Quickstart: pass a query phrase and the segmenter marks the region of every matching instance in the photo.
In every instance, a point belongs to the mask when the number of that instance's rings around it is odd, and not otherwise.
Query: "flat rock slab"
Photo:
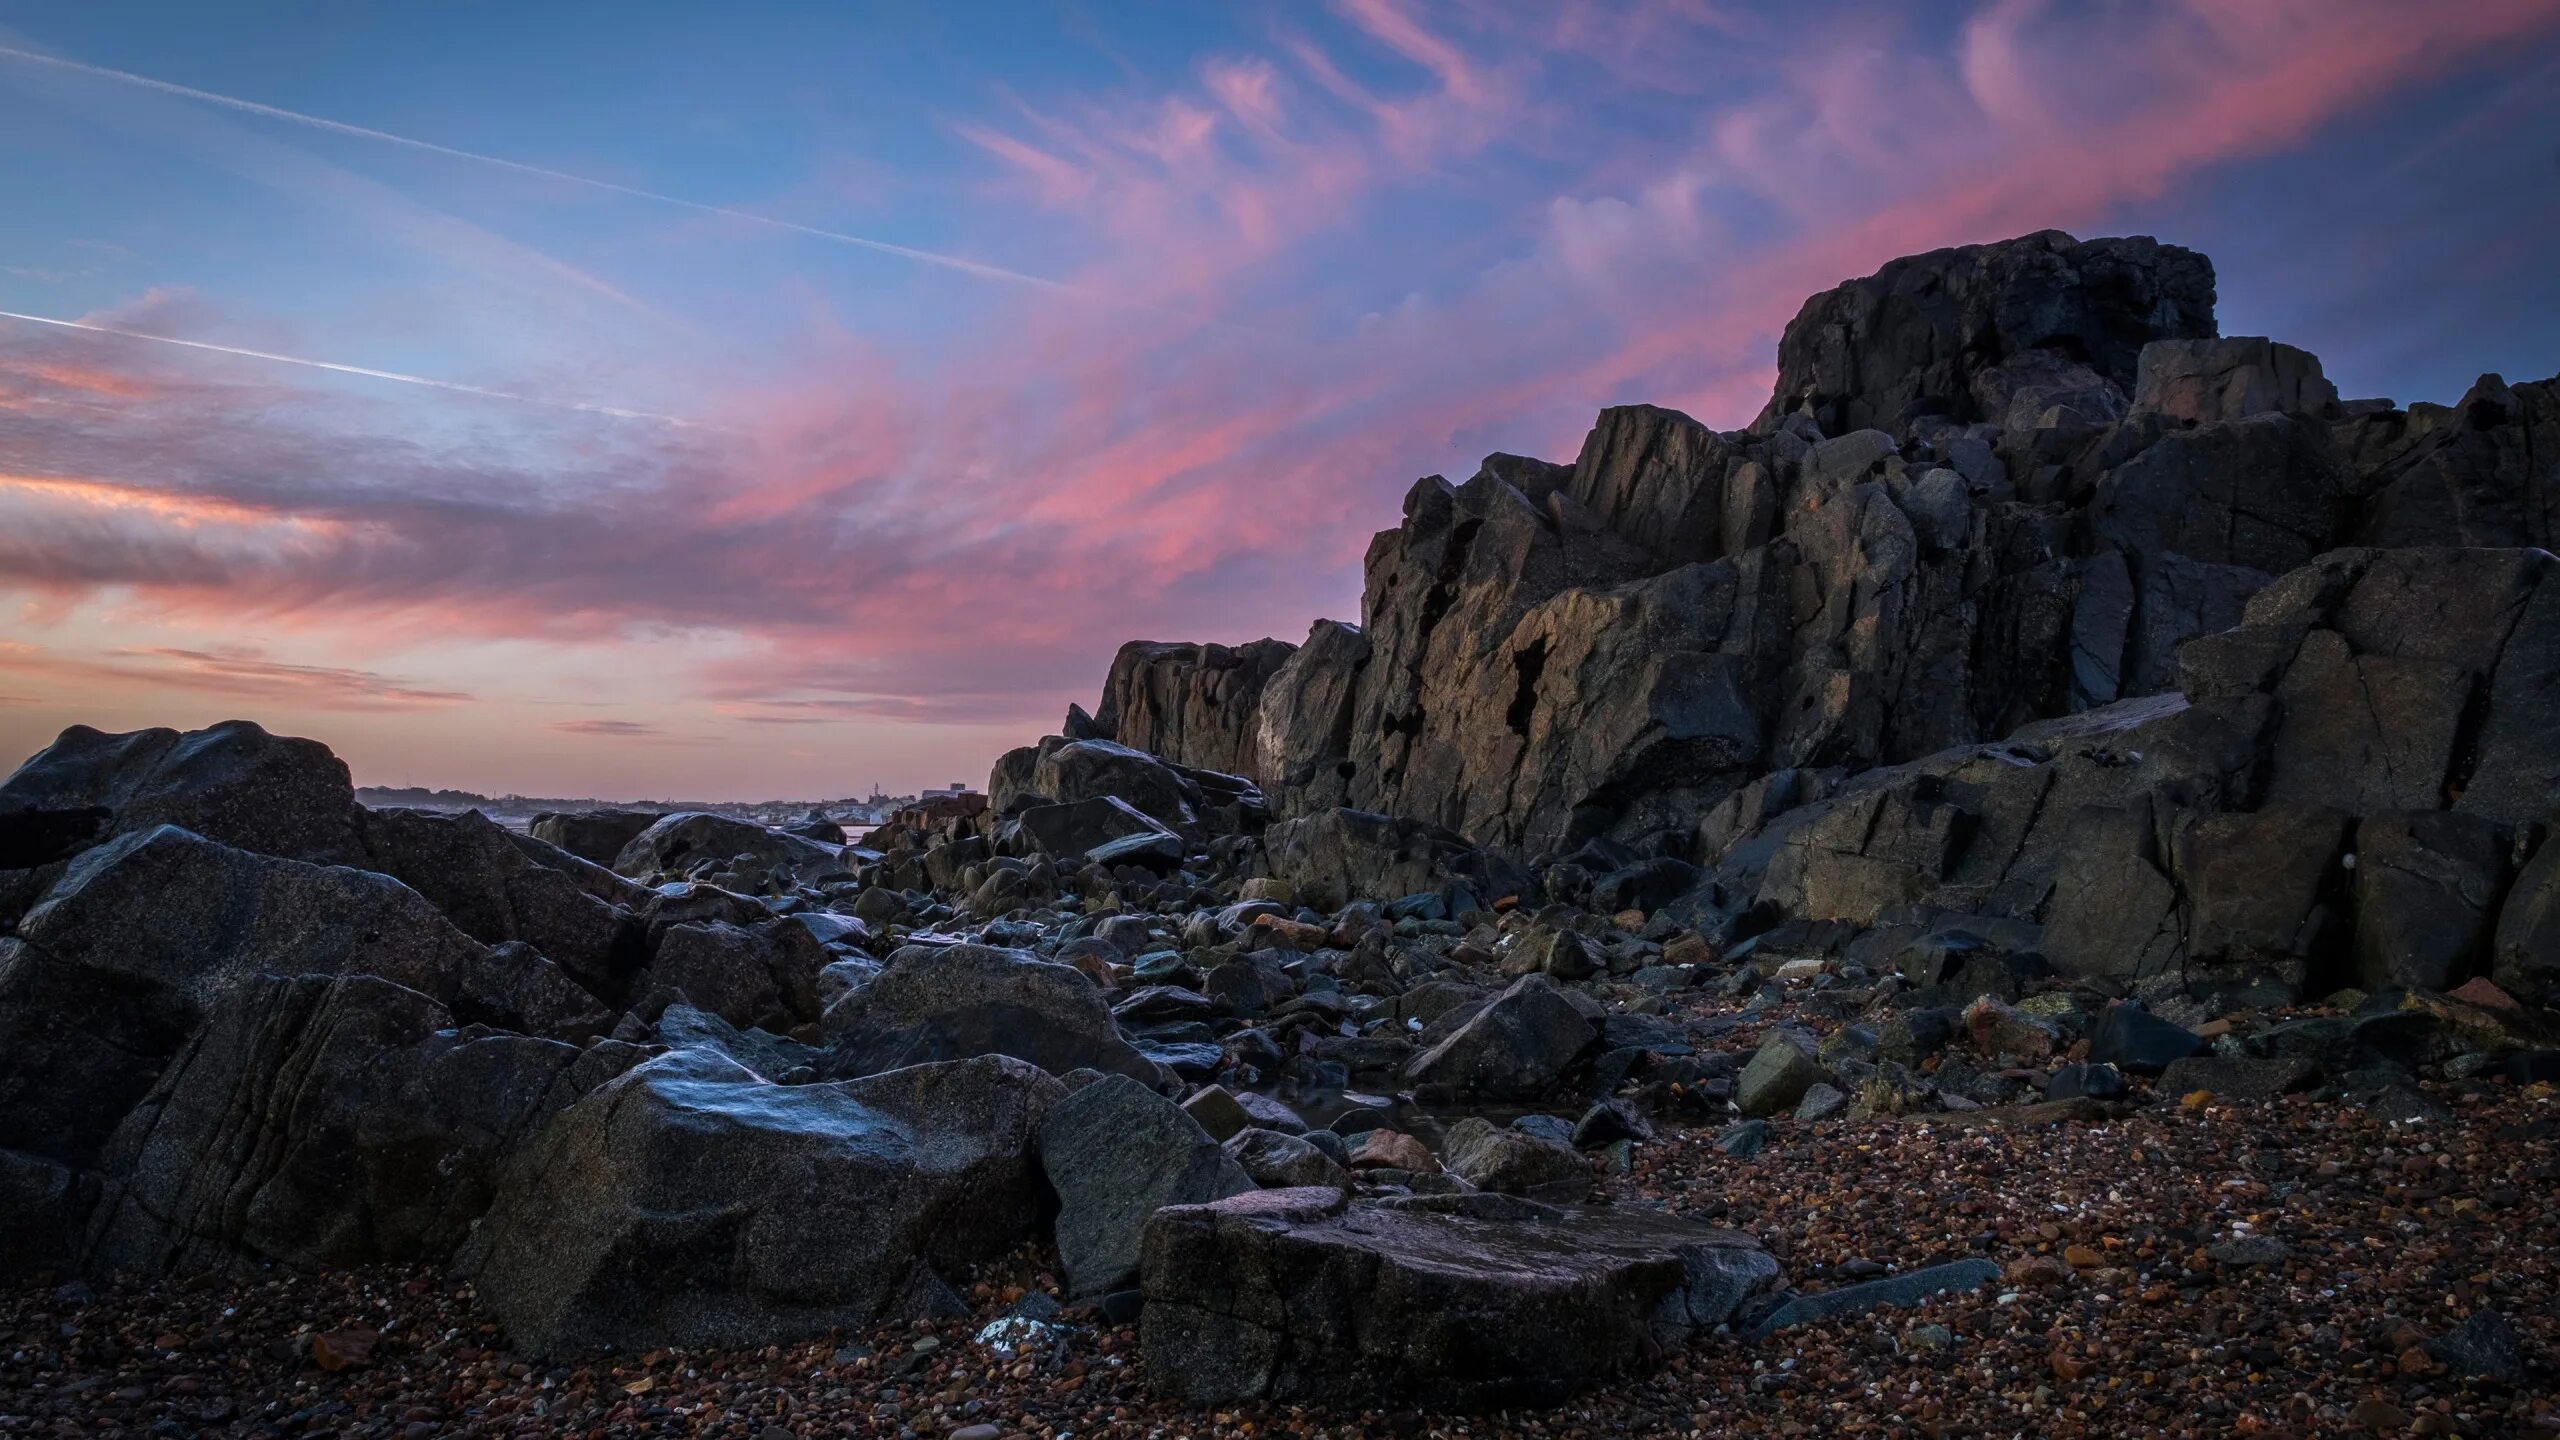
[[[1162,1393],[1201,1404],[1259,1398],[1354,1407],[1399,1403],[1466,1409],[1557,1403],[1588,1383],[1729,1320],[1747,1299],[1778,1282],[1778,1263],[1747,1236],[1652,1212],[1553,1206],[1486,1193],[1355,1203],[1332,1189],[1287,1189],[1158,1211],[1145,1233],[1141,1348],[1151,1383]]]

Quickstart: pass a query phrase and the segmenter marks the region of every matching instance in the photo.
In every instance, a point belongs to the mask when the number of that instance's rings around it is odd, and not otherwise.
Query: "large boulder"
[[[1273,877],[1287,884],[1300,903],[1330,912],[1357,900],[1392,900],[1459,882],[1467,885],[1480,905],[1532,892],[1533,878],[1497,855],[1476,849],[1458,835],[1427,822],[1349,809],[1332,809],[1272,824],[1264,833],[1265,860]]]
[[[1181,836],[1116,796],[1099,796],[1070,803],[1032,806],[1020,811],[1017,818],[1034,849],[1064,869],[1079,869],[1090,862],[1110,865],[1133,864],[1161,871],[1178,867],[1189,849]]]
[[[1043,1194],[1032,1139],[1062,1087],[1032,1067],[998,1057],[917,1066],[859,1080],[776,1086],[716,1052],[679,1049],[629,1070],[559,1113],[508,1167],[500,1193],[467,1257],[483,1300],[516,1344],[537,1355],[604,1347],[762,1346],[954,1304],[943,1270],[992,1257],[1031,1233]]]
[[[739,1027],[760,1026],[782,1032],[820,1017],[819,973],[835,958],[807,927],[790,918],[764,918],[745,924],[710,918],[663,925],[658,931],[646,965],[631,979],[630,988],[638,996],[662,989],[682,995],[693,1004]]]
[[[1141,1346],[1151,1384],[1174,1398],[1200,1405],[1258,1400],[1366,1408],[1389,1404],[1470,1409],[1555,1403],[1593,1382],[1723,1323],[1779,1279],[1777,1263],[1745,1236],[1652,1212],[1548,1207],[1506,1196],[1478,1195],[1390,1204],[1351,1201],[1337,1189],[1266,1191],[1158,1212],[1145,1236]]]
[[[2179,339],[2154,341],[2140,352],[2132,399],[2135,409],[2155,411],[2188,423],[2212,423],[2265,413],[2299,414],[2329,419],[2339,410],[2339,397],[2315,355],[2262,337],[2226,337],[2217,339]]]
[[[1083,971],[1020,951],[966,944],[901,947],[877,976],[839,1001],[823,1017],[830,1045],[830,1073],[860,1076],[909,1065],[987,1055],[1011,1056],[1058,1075],[1087,1068],[1158,1085],[1163,1073],[1120,1033],[1101,989]]]
[[[1252,1177],[1181,1106],[1126,1077],[1114,1075],[1085,1085],[1054,1106],[1040,1128],[1038,1142],[1042,1166],[1060,1201],[1055,1233],[1069,1294],[1087,1298],[1125,1287],[1137,1277],[1142,1236],[1151,1217],[1164,1206],[1214,1201],[1254,1189]]]
[[[610,868],[624,849],[660,818],[660,812],[623,809],[600,809],[574,812],[546,812],[533,816],[528,828],[532,837],[599,866]]]
[[[57,812],[95,809],[108,812],[104,833],[124,835],[171,824],[227,845],[262,854],[329,864],[365,864],[352,783],[346,765],[317,741],[273,736],[252,722],[232,721],[187,733],[163,728],[112,734],[73,725],[0,784],[0,814],[19,811]]]
[[[1528,1099],[1548,1094],[1599,1036],[1599,1027],[1544,974],[1524,975],[1445,1038],[1411,1062],[1406,1075],[1412,1082],[1486,1099]]]
[[[457,1028],[450,1011],[422,994],[371,976],[258,977],[226,993],[193,1041],[122,1124],[101,1161],[110,1181],[94,1229],[88,1262],[97,1268],[148,1274],[236,1263],[280,1262],[303,1268],[447,1259],[488,1206],[504,1156],[551,1114],[641,1052],[611,1042],[583,1052],[559,1041]]]
[[[813,875],[842,867],[841,848],[772,830],[767,827],[706,812],[681,812],[660,817],[623,847],[610,868],[634,879],[685,875],[706,860],[724,865],[743,860],[762,868],[790,867]]]

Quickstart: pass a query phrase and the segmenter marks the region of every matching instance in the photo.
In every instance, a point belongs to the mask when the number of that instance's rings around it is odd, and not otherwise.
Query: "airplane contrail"
[[[715,428],[682,417],[597,404],[535,396],[387,370],[219,344],[87,322],[0,310],[0,318],[81,332],[163,344],[362,377],[404,383],[478,397],[626,419],[654,421],[682,428]]]
[[[1100,298],[1080,287],[960,256],[863,237],[432,142],[25,49],[0,45],[0,56],[61,69],[338,134],[377,141],[556,181],[765,226],[992,280],[1089,298]]]

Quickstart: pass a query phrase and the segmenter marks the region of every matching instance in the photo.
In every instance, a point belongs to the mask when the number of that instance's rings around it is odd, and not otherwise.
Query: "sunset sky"
[[[1598,406],[1644,399],[1737,427],[1766,399],[1777,333],[1806,295],[1901,254],[2041,229],[2158,235],[2214,257],[2225,334],[2271,334],[2316,351],[2346,395],[2451,402],[2484,370],[2522,381],[2560,371],[2560,0],[1886,4],[1408,0],[656,5],[0,4],[0,312],[0,374],[0,772],[74,721],[118,729],[243,717],[330,742],[366,782],[620,797],[812,797],[969,779],[1094,695],[1121,640],[1299,638],[1317,616],[1356,617],[1361,549],[1418,474],[1466,475],[1492,449],[1570,457]]]

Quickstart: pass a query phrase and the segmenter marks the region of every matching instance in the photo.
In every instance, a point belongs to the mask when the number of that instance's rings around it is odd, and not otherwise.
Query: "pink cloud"
[[[953,127],[983,154],[1022,222],[1052,232],[1073,284],[1121,303],[1024,292],[942,366],[916,371],[816,321],[795,383],[707,398],[746,439],[675,437],[577,420],[528,438],[481,432],[442,446],[316,406],[279,426],[222,384],[0,332],[0,420],[10,446],[0,501],[37,524],[0,541],[0,583],[56,599],[140,594],[168,614],[399,643],[536,638],[637,654],[666,634],[722,637],[721,654],[665,682],[706,726],[1033,725],[1092,695],[1110,651],[1127,637],[1245,639],[1351,609],[1361,548],[1417,469],[1499,447],[1567,458],[1598,405],[1650,398],[1735,426],[1765,400],[1775,336],[1806,295],[1902,253],[2051,226],[2089,226],[2220,163],[2279,151],[2384,92],[2550,27],[2560,5],[2492,0],[2411,17],[2381,0],[2169,5],[2102,12],[2016,0],[1986,4],[1934,50],[1891,7],[1779,32],[1701,4],[1570,5],[1531,25],[1516,8],[1343,0],[1344,31],[1280,33],[1263,53],[1204,58],[1170,91],[1032,97]],[[1364,219],[1428,185],[1483,206],[1482,249],[1373,304],[1320,272],[1363,263]],[[1540,97],[1568,64],[1578,82],[1707,95],[1690,134],[1613,137]],[[655,719],[551,723],[559,734],[641,739]],[[1700,86],[1698,67],[1735,48],[1748,85]],[[98,662],[171,671],[170,685],[208,682],[171,655]],[[1512,153],[1573,157],[1522,181]]]

